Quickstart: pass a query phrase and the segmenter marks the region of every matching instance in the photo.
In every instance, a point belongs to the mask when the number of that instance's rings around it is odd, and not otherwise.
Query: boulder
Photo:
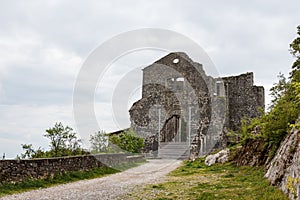
[[[224,163],[228,161],[229,153],[229,149],[224,149],[226,150],[221,150],[221,151],[217,153],[212,155],[208,155],[205,160],[205,164],[209,166],[210,166],[216,163]]]

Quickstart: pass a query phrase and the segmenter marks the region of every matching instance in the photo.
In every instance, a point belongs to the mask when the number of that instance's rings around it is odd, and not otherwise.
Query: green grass
[[[107,167],[95,168],[88,171],[83,171],[69,172],[62,175],[57,174],[53,176],[55,177],[50,178],[35,180],[29,179],[25,181],[18,183],[6,183],[2,185],[0,185],[0,197],[3,196],[11,194],[23,192],[35,189],[39,189],[61,184],[78,181],[80,180],[97,178],[116,173],[134,167],[138,166],[146,162],[147,161],[140,161],[142,162],[128,163],[122,164],[114,167],[114,168]]]
[[[289,198],[281,191],[277,187],[271,186],[267,180],[263,177],[265,172],[262,168],[252,167],[246,166],[238,167],[231,163],[214,165],[209,167],[204,164],[203,159],[199,159],[193,162],[186,161],[183,166],[170,173],[167,182],[145,186],[144,188],[132,193],[128,195],[128,199],[189,199],[208,200],[225,199],[238,200],[242,199],[249,200],[288,200]]]

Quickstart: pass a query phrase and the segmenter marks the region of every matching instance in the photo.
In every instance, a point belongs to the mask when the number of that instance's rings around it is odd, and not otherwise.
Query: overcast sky
[[[264,86],[267,94],[269,89],[276,80],[279,72],[288,74],[293,60],[288,51],[289,44],[296,36],[296,28],[300,23],[300,0],[288,0],[284,1],[276,0],[231,1],[167,0],[134,0],[86,1],[66,0],[28,1],[0,0],[0,155],[5,152],[8,158],[13,158],[22,152],[20,144],[31,143],[36,147],[48,148],[48,141],[42,136],[47,128],[52,127],[55,122],[62,122],[76,128],[73,116],[72,103],[74,84],[82,64],[92,51],[104,42],[114,36],[123,32],[141,28],[160,28],[175,31],[189,37],[200,45],[209,55],[221,76],[234,75],[250,71],[255,72],[255,84]],[[112,68],[101,87],[96,92],[97,103],[95,112],[101,129],[109,131],[124,127],[128,121],[128,116],[122,116],[126,122],[119,127],[115,125],[111,110],[111,99],[114,83],[124,77],[121,58]],[[147,66],[166,53],[147,50],[131,55],[127,62],[140,67]],[[140,97],[138,89],[128,101],[128,109],[131,102]],[[271,100],[267,96],[267,104]]]

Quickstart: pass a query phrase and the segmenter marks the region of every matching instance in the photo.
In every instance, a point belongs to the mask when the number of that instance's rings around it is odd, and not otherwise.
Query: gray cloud
[[[298,9],[300,5],[299,1],[294,0],[282,1],[276,0],[241,2],[236,0],[222,1],[190,1],[174,0],[158,1],[136,0],[89,1],[85,3],[78,0],[56,1],[58,0],[42,1],[35,0],[23,2],[14,0],[1,2],[0,11],[0,101],[1,110],[0,115],[0,153],[9,149],[12,158],[20,151],[19,146],[13,147],[17,143],[32,141],[37,144],[44,144],[41,134],[47,127],[52,126],[55,121],[64,120],[72,124],[72,94],[75,80],[83,62],[93,49],[116,34],[130,30],[147,27],[161,28],[173,30],[183,34],[194,40],[206,50],[217,68],[219,74],[223,76],[242,73],[248,71],[254,71],[256,83],[264,85],[268,89],[276,81],[276,77],[279,72],[288,73],[293,60],[288,51],[288,45],[296,35],[296,27],[299,23],[300,15]],[[150,64],[162,55],[158,53],[145,52],[137,53],[119,60],[110,70],[96,92],[95,98],[96,102],[97,116],[101,129],[110,130],[116,129],[109,105],[115,88],[120,80],[134,67]],[[121,117],[128,124],[128,117]],[[19,114],[26,112],[26,116]]]
[[[60,121],[64,124],[67,124],[74,127],[74,123],[72,119],[72,105],[46,105],[42,106],[38,105],[28,105],[22,104],[20,105],[0,105],[0,139],[1,143],[0,148],[0,155],[5,152],[8,158],[14,158],[16,155],[21,153],[21,144],[33,144],[35,148],[42,147],[46,149],[48,148],[48,140],[42,136],[47,128],[52,127],[55,123]],[[15,145],[7,146],[7,143],[13,144]],[[5,143],[4,141],[9,141]]]

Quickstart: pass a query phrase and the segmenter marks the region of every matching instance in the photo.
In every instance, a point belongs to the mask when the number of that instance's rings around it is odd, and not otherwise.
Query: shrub
[[[113,144],[117,145],[119,147],[123,150],[133,153],[141,153],[141,151],[144,146],[144,139],[139,137],[132,129],[130,129],[126,131],[117,136],[116,135],[110,136],[109,141]]]

